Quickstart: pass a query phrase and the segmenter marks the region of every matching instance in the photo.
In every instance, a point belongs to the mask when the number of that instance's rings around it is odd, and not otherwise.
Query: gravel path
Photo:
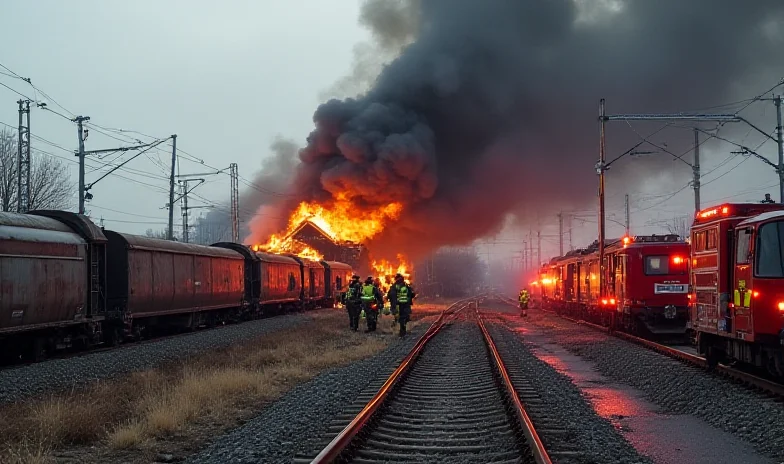
[[[389,374],[390,368],[397,366],[427,328],[428,322],[415,328],[404,338],[393,341],[386,350],[371,358],[324,372],[312,380],[297,387],[262,411],[260,415],[233,431],[219,438],[205,449],[187,460],[191,464],[258,463],[290,463],[297,453],[319,448],[330,420],[340,413],[345,405],[350,405],[359,394],[374,380]]]
[[[751,444],[758,451],[779,461],[784,461],[784,406],[780,402],[697,368],[586,327],[582,327],[551,315],[544,315],[539,311],[533,311],[536,315],[530,319],[557,343],[573,353],[592,361],[602,375],[634,387],[643,392],[648,400],[658,405],[668,413],[692,415]]]
[[[92,381],[152,368],[162,363],[179,359],[211,349],[224,347],[235,343],[294,326],[308,319],[306,314],[289,314],[201,331],[190,334],[124,346],[117,349],[90,353],[80,356],[61,359],[56,359],[34,364],[6,369],[0,371],[0,403],[20,400],[26,397],[46,392],[61,390]]]
[[[530,383],[540,396],[547,412],[546,418],[566,430],[567,434],[580,451],[576,455],[563,456],[563,461],[584,463],[650,463],[649,459],[639,454],[612,425],[609,421],[597,415],[590,404],[568,377],[564,376],[532,353],[529,345],[520,334],[514,333],[501,324],[493,323],[488,325],[488,329],[509,370],[514,366],[526,372],[528,377],[536,380]],[[534,415],[532,419],[536,427],[538,417]],[[558,456],[551,456],[554,460],[558,461]]]

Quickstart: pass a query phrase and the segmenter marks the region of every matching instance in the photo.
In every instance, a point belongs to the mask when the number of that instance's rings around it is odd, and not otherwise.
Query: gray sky
[[[350,70],[353,44],[367,39],[367,33],[357,25],[359,1],[269,0],[220,2],[197,0],[135,1],[131,2],[92,0],[76,3],[46,0],[33,2],[13,1],[4,6],[5,21],[0,31],[0,63],[27,78],[71,112],[92,117],[90,121],[104,127],[133,130],[160,137],[178,133],[178,147],[213,166],[224,168],[231,162],[239,163],[240,174],[250,179],[277,134],[303,141],[312,128],[312,113],[320,101],[317,96]],[[144,154],[126,166],[141,173],[125,171],[120,175],[152,186],[143,185],[115,176],[107,177],[93,188],[94,201],[86,208],[97,219],[104,216],[106,227],[139,234],[150,228],[161,229],[165,224],[168,182],[163,171],[170,162],[170,147],[161,146],[162,150],[152,152],[151,161]],[[32,115],[32,133],[72,151],[77,143],[75,124],[50,113],[36,109]],[[221,174],[193,192],[213,202],[226,202],[229,192],[229,177]],[[17,126],[17,94],[0,85],[0,122]],[[91,130],[85,147],[89,150],[127,145]],[[0,74],[0,82],[34,98],[36,92],[24,82]],[[34,139],[33,147],[70,159],[68,152]],[[183,173],[209,170],[183,159],[180,166]],[[79,180],[76,164],[69,162],[73,182]],[[88,168],[87,183],[101,175]],[[48,106],[67,115],[50,100]],[[206,203],[194,197],[190,205]],[[181,223],[176,209],[175,224]]]
[[[270,143],[279,134],[302,143],[312,128],[312,116],[322,93],[350,71],[354,44],[368,40],[368,33],[357,24],[360,0],[269,0],[220,2],[196,0],[81,1],[77,4],[52,0],[8,2],[3,11],[7,19],[0,30],[0,63],[28,78],[71,112],[89,116],[100,126],[133,130],[160,137],[178,133],[178,148],[221,169],[237,161],[242,176],[249,179],[269,150]],[[128,164],[122,175],[105,178],[92,191],[95,198],[88,208],[97,221],[102,215],[108,228],[134,233],[163,228],[168,213],[162,208],[167,200],[169,147],[163,146],[148,158],[144,155]],[[614,221],[623,222],[623,194],[630,193],[633,234],[663,232],[654,222],[692,213],[692,191],[680,178],[671,181],[672,173],[691,169],[674,161],[672,171],[645,183],[633,192],[618,191],[612,172],[608,173],[608,236],[619,235],[624,229]],[[723,201],[758,201],[766,191],[778,200],[776,172],[757,160],[730,155],[731,146],[714,142],[703,145],[703,206]],[[54,114],[35,109],[32,118],[32,132],[65,149],[34,139],[32,147],[69,159],[76,144],[76,125]],[[228,175],[213,176],[194,192],[213,204],[227,201],[229,186]],[[594,212],[582,211],[580,220],[573,220],[575,246],[583,246],[594,238],[596,229]],[[0,123],[17,125],[17,94],[0,85]],[[756,103],[743,113],[766,129],[775,127],[775,112],[772,103]],[[555,211],[543,219],[543,258],[557,252]],[[111,148],[132,143],[116,141],[92,129],[86,144],[87,149]],[[761,136],[744,128],[724,134],[754,148],[763,141]],[[30,96],[41,96],[22,81],[0,74],[0,82]],[[738,99],[749,98],[775,83],[775,79],[750,88],[738,88]],[[209,170],[183,157],[181,173],[199,173]],[[775,143],[765,143],[758,151],[775,161]],[[495,247],[493,254],[504,254],[521,247],[517,243]],[[617,124],[609,128],[608,137],[630,129]],[[87,183],[101,175],[88,166]],[[512,232],[501,239],[519,241],[520,232]],[[73,182],[77,182],[76,164],[69,162]],[[192,196],[191,206],[208,203]],[[52,109],[66,113],[52,101],[47,100]],[[175,225],[180,224],[179,209],[175,209]],[[624,150],[615,145],[607,156]],[[645,133],[651,126],[634,126]]]

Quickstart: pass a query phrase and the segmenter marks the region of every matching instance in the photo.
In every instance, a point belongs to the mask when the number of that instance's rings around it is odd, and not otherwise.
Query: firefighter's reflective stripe
[[[408,287],[404,285],[405,286],[398,287],[396,291],[397,297],[397,302],[401,304],[406,304],[409,302],[408,291]]]
[[[362,289],[361,301],[371,301],[375,300],[375,296],[374,293],[375,287],[372,285],[365,285]]]
[[[734,290],[734,295],[733,302],[735,306],[740,306],[741,301],[740,296],[740,291],[737,289]]]
[[[748,290],[744,292],[744,307],[750,307],[752,292]]]

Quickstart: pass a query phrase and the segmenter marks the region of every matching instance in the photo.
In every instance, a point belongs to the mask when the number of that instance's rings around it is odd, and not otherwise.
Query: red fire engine
[[[605,280],[607,284],[606,294],[600,296],[598,241],[586,249],[573,251],[562,257],[554,258],[540,270],[539,297],[543,305],[573,316],[634,332],[661,334],[685,334],[688,318],[688,266],[689,246],[675,235],[632,236],[608,241],[605,248]]]
[[[764,368],[777,375],[784,376],[784,229],[784,204],[726,204],[697,213],[691,233],[692,244],[691,301],[691,325],[695,335],[699,351],[712,365],[724,359],[734,360]]]

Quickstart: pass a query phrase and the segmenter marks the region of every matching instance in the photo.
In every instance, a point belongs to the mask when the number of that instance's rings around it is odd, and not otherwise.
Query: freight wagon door
[[[735,258],[734,275],[732,279],[732,311],[734,322],[734,330],[739,333],[739,338],[746,339],[744,335],[751,332],[751,307],[752,303],[753,289],[749,287],[752,281],[751,266],[751,250],[752,228],[747,228],[736,232]]]

